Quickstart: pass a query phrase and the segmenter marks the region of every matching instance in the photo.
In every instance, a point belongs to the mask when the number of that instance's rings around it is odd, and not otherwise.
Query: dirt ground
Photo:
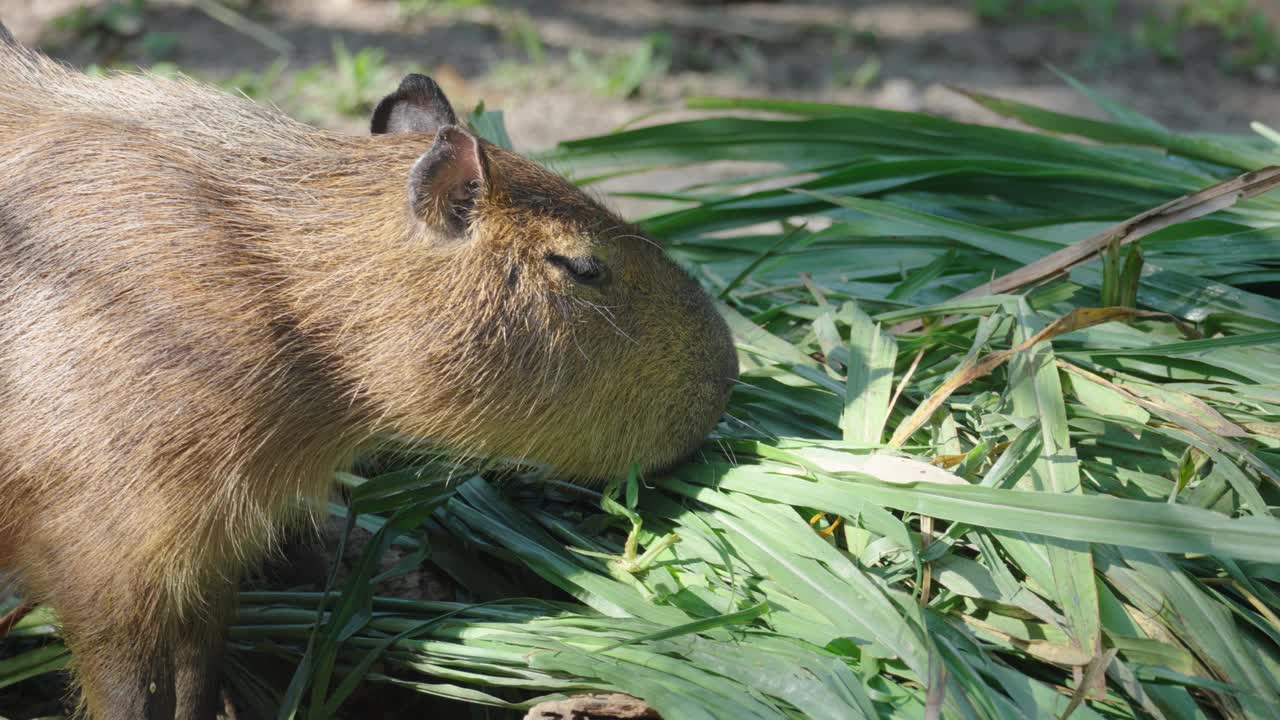
[[[1080,31],[1061,19],[1024,19],[1008,24],[984,24],[974,15],[972,0],[824,0],[729,3],[662,0],[594,1],[494,0],[463,9],[445,0],[265,0],[243,17],[292,45],[288,72],[330,61],[335,37],[353,52],[366,47],[383,48],[392,67],[415,65],[435,73],[459,106],[481,100],[504,110],[517,148],[540,149],[563,139],[607,131],[652,111],[676,109],[691,94],[762,95],[870,104],[889,108],[935,112],[966,119],[991,120],[990,116],[947,88],[965,86],[1066,111],[1090,113],[1090,108],[1056,76],[1050,66],[1061,68],[1177,130],[1247,133],[1249,121],[1280,119],[1280,83],[1273,65],[1230,71],[1223,68],[1232,48],[1215,33],[1197,30],[1182,35],[1180,62],[1164,62],[1126,41],[1140,14],[1173,0],[1120,0],[1115,32],[1107,36]],[[172,61],[184,70],[215,78],[266,69],[279,54],[259,41],[197,9],[200,0],[174,3],[150,0],[146,30],[171,34],[178,40]],[[641,46],[653,32],[670,37],[669,70],[648,80],[636,98],[620,99],[587,89],[565,60],[576,47],[591,57],[625,53]],[[49,21],[80,3],[75,0],[0,0],[0,18],[26,43],[42,46],[78,65],[100,59],[79,46],[53,47]],[[529,61],[526,25],[533,27],[541,63]],[[334,118],[319,122],[358,131],[359,120]],[[1280,19],[1280,2],[1259,0],[1258,6]]]

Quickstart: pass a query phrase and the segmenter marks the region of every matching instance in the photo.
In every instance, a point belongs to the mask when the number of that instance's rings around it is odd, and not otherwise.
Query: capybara
[[[0,41],[0,417],[0,562],[26,600],[50,604],[58,614],[86,711],[96,720],[212,719],[220,705],[220,657],[240,571],[265,553],[311,501],[326,497],[335,470],[390,436],[442,444],[460,457],[514,459],[582,482],[668,467],[697,448],[724,410],[738,367],[730,334],[706,293],[653,242],[563,178],[466,130],[434,81],[412,74],[374,110],[369,136],[344,136],[296,123],[278,111],[188,80],[127,73],[94,79],[20,46],[5,34]]]

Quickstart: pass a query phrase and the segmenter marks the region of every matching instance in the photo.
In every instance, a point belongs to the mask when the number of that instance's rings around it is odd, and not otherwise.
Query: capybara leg
[[[63,630],[74,658],[75,672],[81,688],[83,703],[91,720],[172,720],[175,716],[175,691],[172,655],[152,641],[139,638],[139,633],[146,633],[149,628],[134,626],[109,628],[95,627],[78,627],[79,622],[68,623],[64,618]]]
[[[223,588],[209,601],[209,609],[191,622],[183,624],[177,635],[175,657],[177,720],[213,720],[223,706],[222,683],[222,669],[227,633],[227,625],[233,615],[236,586],[230,585]]]
[[[104,523],[108,532],[35,536],[23,549],[30,551],[20,572],[33,591],[31,599],[49,603],[57,613],[63,637],[72,654],[72,670],[81,694],[81,705],[91,720],[173,720],[175,716],[175,691],[173,642],[179,610],[166,578],[170,569],[147,562],[146,553],[135,551],[142,546],[125,523]]]

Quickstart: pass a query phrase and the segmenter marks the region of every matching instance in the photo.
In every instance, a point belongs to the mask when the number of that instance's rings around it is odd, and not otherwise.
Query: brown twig
[[[952,298],[956,300],[1010,292],[1066,272],[1091,260],[1118,239],[1121,245],[1131,243],[1166,227],[1198,218],[1233,206],[1240,201],[1265,193],[1280,186],[1280,167],[1273,166],[1241,175],[1192,194],[1171,201],[1126,220],[1099,233]],[[922,320],[910,320],[895,326],[891,331],[897,334],[915,331],[924,326]]]
[[[1065,334],[1106,322],[1132,317],[1163,317],[1163,314],[1122,307],[1102,308],[1077,308],[1052,322],[1035,335],[1019,345],[1010,349],[993,352],[979,359],[966,360],[927,398],[923,401],[909,417],[900,424],[890,441],[892,447],[901,447],[955,391],[973,381],[989,374],[1015,355],[1031,348],[1041,342]]]
[[[914,373],[918,367],[925,353],[925,349],[921,348],[915,356],[912,362],[904,374],[899,383],[888,406],[890,411],[895,407],[899,399]]]
[[[27,601],[23,601],[16,607],[4,615],[0,617],[0,639],[8,634],[13,627],[35,607],[34,603]]]
[[[1067,720],[1082,703],[1090,697],[1101,698],[1106,696],[1105,677],[1105,672],[1115,658],[1118,653],[1118,648],[1110,648],[1103,651],[1092,659],[1084,670],[1079,666],[1073,667],[1073,674],[1076,684],[1076,688],[1072,695],[1069,703],[1058,720]]]

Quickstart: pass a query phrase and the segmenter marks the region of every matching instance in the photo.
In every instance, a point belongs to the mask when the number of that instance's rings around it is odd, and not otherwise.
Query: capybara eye
[[[609,278],[608,268],[596,258],[590,255],[570,257],[552,253],[545,256],[548,262],[566,272],[575,283],[591,286],[601,286],[608,282]]]

